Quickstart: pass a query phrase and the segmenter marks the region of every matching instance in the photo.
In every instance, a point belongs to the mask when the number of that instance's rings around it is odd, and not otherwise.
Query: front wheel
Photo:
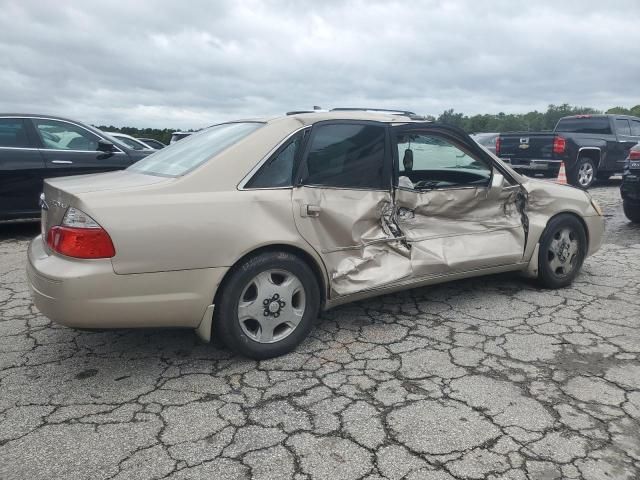
[[[569,171],[569,183],[583,189],[587,189],[593,185],[596,179],[597,172],[597,168],[594,160],[588,157],[582,157],[577,160],[576,166]]]
[[[626,217],[632,222],[636,223],[640,223],[640,205],[632,206],[628,201],[623,201],[623,210]]]
[[[547,226],[541,238],[538,261],[538,282],[545,288],[557,289],[570,285],[579,272],[585,258],[587,250],[587,242],[585,230],[582,224],[575,216],[567,214],[560,214],[552,219]]]
[[[286,252],[266,252],[250,258],[234,268],[219,295],[215,315],[215,326],[222,341],[233,351],[255,359],[264,359],[279,356],[291,351],[309,334],[314,320],[318,314],[320,303],[320,292],[315,276],[307,264],[296,256]]]

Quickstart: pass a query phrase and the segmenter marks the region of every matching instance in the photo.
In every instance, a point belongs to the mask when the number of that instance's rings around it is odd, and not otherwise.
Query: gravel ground
[[[0,225],[0,479],[301,479],[557,479],[640,479],[640,227],[629,224],[622,213],[617,182],[591,190],[605,208],[608,222],[605,244],[598,254],[586,261],[582,274],[571,288],[544,292],[514,275],[501,275],[412,290],[338,308],[323,315],[312,335],[294,354],[260,363],[236,357],[217,346],[201,344],[191,331],[167,330],[84,332],[53,325],[32,306],[23,270],[28,239],[38,232],[34,224]]]

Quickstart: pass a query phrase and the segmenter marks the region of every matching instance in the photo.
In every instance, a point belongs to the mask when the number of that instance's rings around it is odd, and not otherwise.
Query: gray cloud
[[[546,104],[566,102],[599,108],[640,103],[638,58],[640,2],[620,0],[606,5],[599,1],[379,1],[124,1],[0,0],[0,111],[57,113],[96,124],[151,126],[200,127],[222,119],[279,114],[287,110],[323,106],[369,106],[410,109],[434,115],[449,107],[466,113],[519,112],[546,108]]]

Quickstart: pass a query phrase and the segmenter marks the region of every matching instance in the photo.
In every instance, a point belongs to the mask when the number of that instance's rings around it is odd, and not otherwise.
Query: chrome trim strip
[[[311,125],[306,125],[297,129],[289,134],[267,153],[243,178],[237,185],[237,189],[242,191],[245,190],[262,190],[285,189],[289,189],[293,188],[292,186],[282,187],[245,188],[245,186],[252,178],[262,166],[281,146],[292,138],[296,134],[305,129],[311,128]]]

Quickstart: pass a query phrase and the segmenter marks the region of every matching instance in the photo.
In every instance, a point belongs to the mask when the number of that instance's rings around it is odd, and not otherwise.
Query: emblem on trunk
[[[39,198],[39,205],[42,210],[48,210],[49,208],[49,207],[45,200],[45,196],[42,192]]]

